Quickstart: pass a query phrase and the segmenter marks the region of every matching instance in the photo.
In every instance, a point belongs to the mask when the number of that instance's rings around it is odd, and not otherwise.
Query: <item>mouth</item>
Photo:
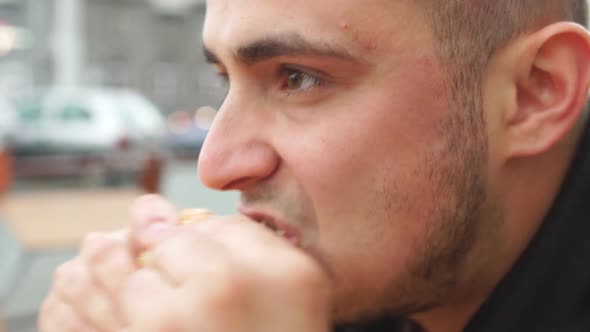
[[[269,214],[259,211],[253,211],[240,207],[239,212],[244,215],[256,222],[262,225],[272,232],[277,236],[282,238],[286,240],[294,246],[300,248],[301,246],[300,236],[298,230],[279,219]]]

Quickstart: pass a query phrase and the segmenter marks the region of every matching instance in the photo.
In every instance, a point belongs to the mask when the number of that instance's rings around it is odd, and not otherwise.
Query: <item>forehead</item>
[[[232,0],[207,0],[207,14],[203,35],[205,45],[212,50],[221,51],[217,48],[228,47],[232,48],[250,41],[263,39],[269,35],[288,34],[296,34],[311,40],[343,46],[352,54],[356,53],[370,56],[403,51],[408,44],[427,43],[429,39],[426,23],[417,7],[412,5],[413,1],[400,0]]]

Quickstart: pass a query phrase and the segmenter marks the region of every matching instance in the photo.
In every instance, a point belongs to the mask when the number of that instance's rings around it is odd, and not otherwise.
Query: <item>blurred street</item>
[[[3,318],[8,332],[21,332],[36,331],[35,324],[37,311],[50,286],[53,272],[57,266],[75,255],[77,244],[87,232],[101,230],[112,230],[122,227],[128,223],[127,209],[129,205],[141,192],[138,188],[131,186],[109,188],[89,187],[76,188],[65,185],[66,179],[53,179],[36,186],[37,190],[31,190],[35,183],[23,183],[0,202],[0,313]],[[213,192],[203,187],[197,179],[196,161],[175,161],[165,166],[162,178],[162,193],[180,208],[185,207],[207,207],[220,214],[233,213],[237,202],[238,194]]]
[[[76,255],[81,240],[88,232],[116,230],[129,224],[129,204],[142,193],[158,191],[180,208],[205,207],[219,214],[234,213],[237,193],[218,193],[205,189],[197,179],[197,157],[226,91],[213,68],[205,62],[200,39],[206,4],[201,0],[152,0],[146,1],[124,0],[0,0],[0,332],[36,332],[36,318],[39,308],[49,289],[55,268]]]

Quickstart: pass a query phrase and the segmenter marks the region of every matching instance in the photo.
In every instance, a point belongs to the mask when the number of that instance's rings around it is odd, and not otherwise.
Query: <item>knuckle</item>
[[[121,248],[124,244],[124,237],[127,231],[123,230],[123,231],[111,233],[92,233],[87,235],[83,241],[82,246],[81,255],[90,262],[94,264],[101,264],[105,259],[107,257]]]
[[[58,332],[82,331],[85,329],[80,319],[72,308],[62,303],[54,302],[49,307],[47,311],[44,311],[39,321],[38,326],[42,332]]]
[[[107,297],[97,293],[94,293],[89,299],[87,305],[86,304],[87,317],[107,331],[112,331],[117,330],[121,328],[120,323],[113,309],[114,305]]]
[[[54,280],[54,286],[57,292],[71,299],[78,300],[84,299],[90,285],[89,277],[82,263],[75,260],[63,264],[56,269]]]
[[[98,274],[102,277],[112,276],[116,276],[131,270],[133,265],[130,257],[129,257],[123,253],[116,253],[112,252],[103,259],[101,265],[98,269]]]
[[[82,243],[82,255],[90,261],[94,262],[100,260],[109,247],[110,241],[107,236],[101,233],[91,233],[86,235]]]
[[[71,331],[82,332],[94,332],[97,330],[93,327],[88,325],[85,321],[73,307],[60,300],[56,293],[50,293],[48,297],[43,302],[40,307],[37,322],[37,329],[41,332],[67,332]]]
[[[54,272],[54,281],[56,285],[67,284],[70,279],[75,278],[76,271],[75,266],[77,263],[73,260],[71,260],[58,266]]]
[[[82,325],[83,325],[79,318],[76,315],[71,308],[64,306],[58,312],[59,314],[57,319],[58,325],[62,328],[64,332],[79,331],[83,329]]]

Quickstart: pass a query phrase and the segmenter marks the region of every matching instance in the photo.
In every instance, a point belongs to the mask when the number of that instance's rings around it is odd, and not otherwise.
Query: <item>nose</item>
[[[215,190],[243,190],[261,181],[271,177],[279,167],[280,159],[264,133],[264,128],[268,125],[260,111],[253,110],[244,103],[232,102],[228,97],[220,109],[209,132],[199,156],[199,176],[202,183]]]

